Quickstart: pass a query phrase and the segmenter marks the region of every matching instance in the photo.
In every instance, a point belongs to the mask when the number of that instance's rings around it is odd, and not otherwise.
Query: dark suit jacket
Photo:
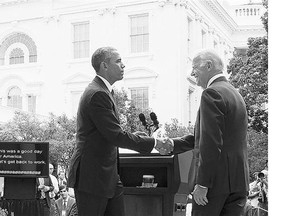
[[[179,153],[195,147],[194,157],[197,159],[193,161],[198,164],[193,164],[196,169],[195,176],[191,185],[199,184],[209,188],[208,192],[210,195],[217,194],[249,191],[249,177],[247,153],[247,116],[246,107],[243,98],[239,93],[224,77],[220,77],[213,82],[208,88],[204,90],[201,97],[201,101],[195,126],[195,137],[190,135],[179,139],[174,139],[174,153]]]
[[[78,213],[75,199],[71,197],[68,196],[68,200],[66,210],[66,216],[77,215],[78,215]],[[62,197],[58,199],[57,199],[55,203],[56,203],[57,210],[56,215],[57,216],[62,216],[62,211],[64,207],[63,206],[63,199]]]
[[[94,80],[86,88],[80,100],[77,116],[77,125],[76,148],[71,160],[68,177],[68,187],[76,188],[81,191],[86,192],[105,197],[112,197],[117,183],[119,179],[117,168],[118,147],[128,148],[143,153],[150,153],[154,146],[154,138],[148,137],[142,137],[123,131],[120,125],[115,102],[111,93],[101,79],[96,76]]]
[[[45,177],[44,180],[44,185],[49,187],[50,188],[49,191],[45,192],[45,198],[48,206],[49,206],[50,208],[51,204],[49,193],[50,192],[54,190],[54,187],[52,181],[50,177]],[[41,197],[41,192],[42,191],[38,190],[39,183],[39,179],[37,177],[36,182],[36,199],[40,199]]]

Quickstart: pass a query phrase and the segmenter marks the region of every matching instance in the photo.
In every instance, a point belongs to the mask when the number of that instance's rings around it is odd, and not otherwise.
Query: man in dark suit
[[[243,212],[249,187],[249,178],[247,154],[247,116],[246,107],[243,98],[239,93],[226,79],[223,74],[223,63],[220,57],[212,50],[205,50],[198,53],[193,60],[193,68],[191,76],[196,78],[197,85],[203,88],[200,105],[195,126],[195,130],[194,135],[188,135],[181,138],[167,139],[165,144],[174,146],[173,154],[177,154],[194,148],[193,158],[195,170],[191,170],[190,177],[193,192],[192,207],[192,216],[240,216]],[[159,151],[165,154],[165,148]]]
[[[68,193],[67,187],[64,185],[60,185],[59,188],[60,198],[56,200],[56,212],[54,216],[67,216],[78,215],[78,212],[75,199],[69,196]]]
[[[71,160],[69,170],[67,186],[74,188],[77,206],[80,216],[90,216],[88,215],[99,216],[105,215],[114,216],[120,216],[125,215],[124,211],[123,186],[118,175],[119,167],[119,158],[118,147],[127,148],[143,153],[150,153],[154,146],[155,142],[154,138],[141,136],[123,131],[120,125],[119,118],[116,105],[113,97],[112,86],[116,81],[123,79],[124,69],[124,65],[119,54],[115,48],[109,47],[104,47],[96,50],[91,59],[92,65],[96,72],[96,76],[85,90],[80,100],[77,116],[77,123],[76,148]]]

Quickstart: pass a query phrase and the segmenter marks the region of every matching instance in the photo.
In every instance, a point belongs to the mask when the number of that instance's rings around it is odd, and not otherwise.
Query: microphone
[[[157,117],[155,113],[153,112],[151,112],[150,115],[150,117],[153,122],[154,126],[158,127],[159,123],[159,120],[158,122]]]
[[[139,118],[142,123],[142,125],[146,127],[147,125],[146,118],[145,120],[145,115],[142,113],[140,113],[139,116]]]

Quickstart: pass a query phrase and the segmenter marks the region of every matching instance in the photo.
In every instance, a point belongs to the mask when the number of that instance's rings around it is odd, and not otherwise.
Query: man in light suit
[[[223,74],[223,63],[220,57],[213,50],[203,50],[196,55],[193,60],[193,67],[191,75],[196,78],[197,85],[203,88],[200,105],[195,126],[195,130],[194,135],[188,135],[181,138],[169,139],[165,140],[167,145],[174,146],[173,154],[177,154],[194,148],[194,153],[193,158],[195,170],[190,173],[190,178],[193,192],[192,207],[192,216],[240,216],[244,209],[249,189],[249,176],[247,154],[247,118],[246,106],[242,97],[236,89],[228,82]],[[159,151],[165,154],[165,148]]]
[[[104,47],[96,50],[91,59],[92,65],[96,72],[96,76],[85,90],[80,100],[77,116],[77,124],[76,147],[70,163],[67,186],[74,188],[77,206],[80,216],[101,216],[105,215],[114,216],[125,216],[124,209],[123,186],[118,175],[119,169],[119,158],[118,147],[127,148],[143,153],[150,153],[154,146],[155,142],[154,138],[141,136],[123,131],[120,125],[119,118],[116,105],[113,97],[112,86],[116,81],[123,79],[124,71],[124,65],[119,54],[115,48],[109,47]]]

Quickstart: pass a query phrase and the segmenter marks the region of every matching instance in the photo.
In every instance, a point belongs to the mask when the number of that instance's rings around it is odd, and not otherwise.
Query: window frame
[[[14,86],[10,87],[7,93],[7,106],[10,107],[20,109],[22,109],[23,104],[22,89],[17,86]],[[14,90],[15,89],[20,91],[20,94],[18,95],[8,95],[10,94],[12,90]]]
[[[72,59],[76,60],[78,59],[89,58],[90,54],[91,41],[90,36],[90,21],[86,20],[88,21],[83,21],[73,22],[71,23],[72,27]],[[81,35],[81,32],[76,33],[78,34],[79,40],[76,40],[76,38],[75,33],[76,35],[75,28],[76,26],[80,26],[81,25],[88,25],[86,29],[83,31],[87,31],[87,35]],[[79,43],[78,57],[76,54],[76,45],[78,45]],[[81,43],[84,44],[84,49],[81,49]],[[87,47],[85,47],[86,45],[87,42]],[[83,54],[80,53],[83,52]],[[83,36],[83,40],[82,38]]]
[[[27,108],[28,112],[35,113],[36,113],[36,109],[37,99],[36,95],[30,94],[28,94],[27,97]]]
[[[19,47],[15,47],[17,48],[14,48],[10,51],[9,56],[9,65],[23,64],[25,63],[24,59],[25,61],[25,52]],[[11,55],[14,54],[14,56]],[[22,53],[19,53],[20,52]]]
[[[129,37],[130,49],[130,53],[135,54],[143,53],[147,53],[150,52],[151,47],[150,46],[150,34],[151,36],[150,29],[150,14],[147,12],[143,12],[145,13],[141,13],[130,15],[129,16],[129,33],[130,33]],[[145,22],[147,22],[147,26],[143,25],[138,27],[144,29],[142,33],[137,31],[134,34],[133,29],[133,20],[131,19],[136,19],[139,18],[146,18]],[[141,39],[140,41],[141,45],[141,49],[139,49],[139,38]],[[136,42],[135,41],[133,45],[133,38],[135,38]],[[146,41],[145,43],[145,37],[147,37]],[[147,49],[145,46],[147,43]],[[144,22],[143,19],[142,22]],[[147,31],[144,30],[147,29]],[[135,47],[132,46],[134,45]]]
[[[134,106],[142,111],[143,111],[149,108],[149,87],[147,86],[142,86],[140,87],[130,87],[129,90],[130,94],[131,102]],[[139,99],[141,99],[141,107],[139,106],[139,102],[137,101],[139,96],[138,91],[140,91],[143,90],[142,95],[143,93],[143,97]],[[135,100],[133,97],[133,95],[132,91],[136,91],[136,103]],[[146,97],[145,99],[145,95],[146,93]]]

